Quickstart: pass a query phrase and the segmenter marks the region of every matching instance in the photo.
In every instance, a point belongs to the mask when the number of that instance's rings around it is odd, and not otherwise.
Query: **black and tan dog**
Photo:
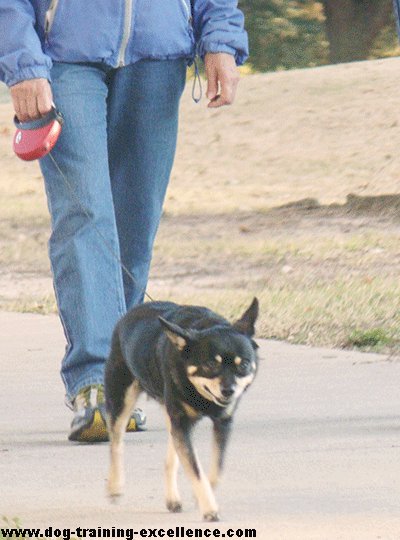
[[[111,444],[111,464],[108,483],[109,495],[114,496],[122,494],[124,481],[123,462],[123,439],[126,426],[139,394],[143,391],[166,407],[169,438],[166,465],[166,505],[171,512],[178,512],[182,509],[177,484],[177,471],[180,460],[191,483],[204,519],[208,521],[218,520],[218,509],[213,490],[216,485],[222,468],[224,455],[232,423],[233,414],[243,393],[253,381],[257,370],[257,345],[253,340],[254,326],[258,313],[258,302],[255,298],[251,305],[239,320],[233,324],[206,308],[193,306],[180,306],[167,302],[151,302],[133,309],[118,324],[113,335],[112,350],[106,366],[105,386],[108,426]],[[208,479],[203,471],[192,445],[191,432],[196,422],[205,415],[213,421],[214,448],[210,473]]]

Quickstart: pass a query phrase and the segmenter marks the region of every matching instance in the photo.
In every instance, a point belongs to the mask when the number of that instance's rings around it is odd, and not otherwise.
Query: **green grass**
[[[1,521],[3,522],[0,526],[0,539],[7,538],[25,538],[23,537],[18,535],[8,536],[5,537],[2,533],[1,528],[12,529],[16,529],[20,530],[21,528],[20,520],[17,517],[9,518],[6,516],[2,516]]]
[[[389,346],[393,346],[396,340],[388,334],[387,330],[380,328],[374,328],[369,330],[356,330],[351,333],[349,337],[346,345],[355,347],[360,349],[367,350],[382,348]]]

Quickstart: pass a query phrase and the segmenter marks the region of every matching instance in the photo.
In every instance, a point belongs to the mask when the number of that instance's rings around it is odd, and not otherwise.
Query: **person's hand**
[[[16,116],[20,122],[26,122],[32,120],[37,119],[46,114],[52,109],[53,104],[53,100],[51,87],[47,79],[41,78],[26,80],[11,86],[10,91]]]
[[[235,98],[236,91],[240,76],[235,61],[234,56],[226,53],[206,53],[204,61],[207,80],[207,97],[210,101],[208,105],[210,109],[232,104]]]

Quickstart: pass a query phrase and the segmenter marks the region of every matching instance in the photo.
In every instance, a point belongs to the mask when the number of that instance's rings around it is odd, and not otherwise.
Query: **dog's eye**
[[[251,363],[249,359],[243,358],[242,358],[240,363],[236,366],[236,370],[239,376],[244,376],[248,374],[251,370]]]
[[[222,364],[215,359],[211,358],[207,360],[204,365],[207,370],[215,372],[220,370],[220,365]]]

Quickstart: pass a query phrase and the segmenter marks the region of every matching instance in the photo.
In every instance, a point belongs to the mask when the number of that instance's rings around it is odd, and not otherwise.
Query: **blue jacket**
[[[399,37],[400,37],[400,0],[393,0],[395,15],[396,24]]]
[[[22,80],[41,77],[50,79],[50,69],[53,61],[75,62],[101,62],[114,67],[123,66],[144,58],[169,59],[185,57],[190,61],[197,54],[203,57],[206,52],[225,52],[235,55],[237,64],[243,63],[248,56],[247,35],[243,27],[243,15],[237,7],[237,0],[0,0],[0,79],[10,86]]]

